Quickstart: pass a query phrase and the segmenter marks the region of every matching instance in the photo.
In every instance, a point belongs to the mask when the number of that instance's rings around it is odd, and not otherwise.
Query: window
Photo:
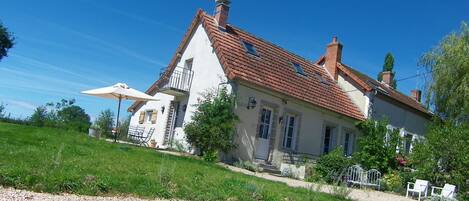
[[[324,154],[326,154],[330,151],[332,138],[332,128],[328,126],[326,126],[324,138],[323,151]]]
[[[250,42],[243,41],[244,46],[247,52],[250,54],[258,56],[257,52],[253,45],[254,44],[248,43]]]
[[[146,110],[145,113],[145,122],[147,123],[151,123],[153,110]]]
[[[185,60],[184,69],[192,70],[190,69],[192,69],[193,59],[192,58],[190,59]]]
[[[307,75],[306,74],[303,69],[301,65],[297,63],[293,62],[292,63],[292,64],[295,69],[296,73],[303,75]]]
[[[261,113],[261,120],[259,128],[259,138],[268,139],[270,131],[271,123],[272,110],[266,108],[262,108]]]
[[[343,147],[344,149],[344,155],[347,156],[351,156],[353,152],[353,147],[355,142],[355,138],[354,134],[347,132],[346,131],[344,139],[344,143]]]
[[[404,152],[405,154],[409,154],[411,151],[412,147],[413,135],[409,134],[405,134],[404,139]]]
[[[330,85],[329,81],[325,78],[318,72],[315,72],[314,75],[319,82],[326,85]]]
[[[283,144],[284,148],[292,149],[294,146],[294,140],[296,129],[295,127],[296,123],[296,117],[291,115],[287,115],[286,118],[285,124],[284,135]]]

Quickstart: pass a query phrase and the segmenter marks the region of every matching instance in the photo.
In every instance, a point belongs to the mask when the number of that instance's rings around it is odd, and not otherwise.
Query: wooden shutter
[[[139,124],[143,124],[145,115],[145,112],[143,111],[141,111],[139,117]]]
[[[153,110],[152,112],[151,119],[151,123],[154,124],[156,123],[157,117],[157,110]]]

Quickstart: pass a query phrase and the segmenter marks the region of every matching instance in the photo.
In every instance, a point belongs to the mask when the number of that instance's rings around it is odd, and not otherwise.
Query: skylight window
[[[301,65],[297,63],[293,62],[292,63],[292,64],[296,72],[297,73],[302,75],[306,75],[306,74],[303,69]]]
[[[253,55],[254,55],[258,56],[257,52],[254,46],[252,46],[254,45],[248,42],[244,41],[243,42],[244,46],[247,52]]]
[[[330,85],[329,81],[325,78],[318,72],[315,72],[315,76],[319,81],[321,83],[326,85]]]

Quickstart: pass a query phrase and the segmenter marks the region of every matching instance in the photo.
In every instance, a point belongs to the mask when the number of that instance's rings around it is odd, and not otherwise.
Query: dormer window
[[[292,61],[292,66],[293,66],[296,72],[296,73],[301,75],[306,76],[306,74],[303,69],[301,65],[297,63],[293,62]]]
[[[257,52],[254,46],[252,46],[254,45],[248,42],[244,41],[243,42],[244,46],[246,50],[248,53],[253,55],[258,56]]]

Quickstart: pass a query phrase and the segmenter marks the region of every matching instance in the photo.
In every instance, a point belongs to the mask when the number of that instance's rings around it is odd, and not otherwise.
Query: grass
[[[149,149],[119,144],[114,144],[90,138],[83,134],[64,130],[49,128],[40,128],[29,126],[0,123],[0,185],[41,192],[58,193],[64,192],[77,194],[110,196],[117,195],[129,195],[145,198],[175,198],[189,200],[326,200],[335,200],[340,201],[345,199],[332,195],[310,191],[300,188],[292,188],[282,183],[274,182],[230,171],[220,166],[189,157],[180,157],[159,153]]]

